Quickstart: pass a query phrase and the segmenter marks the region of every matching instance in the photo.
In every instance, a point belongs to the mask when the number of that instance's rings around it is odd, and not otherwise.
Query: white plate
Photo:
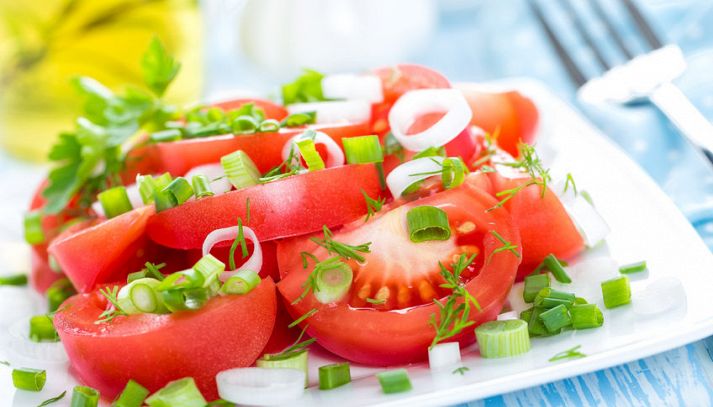
[[[595,128],[540,84],[529,81],[505,82],[534,98],[543,117],[538,149],[555,174],[572,173],[580,189],[586,189],[593,197],[598,209],[613,230],[605,245],[589,252],[571,269],[574,276],[581,271],[596,282],[600,279],[591,272],[601,266],[600,258],[610,257],[620,264],[646,259],[650,270],[646,278],[631,279],[634,297],[641,296],[648,284],[666,278],[678,279],[685,291],[686,299],[674,304],[665,312],[646,317],[638,317],[632,305],[604,311],[605,325],[600,329],[570,332],[554,337],[533,339],[532,350],[522,357],[498,360],[486,360],[479,357],[475,348],[464,352],[464,363],[470,370],[463,376],[450,374],[433,375],[424,364],[408,367],[414,389],[410,392],[387,396],[382,394],[373,373],[380,370],[353,366],[353,383],[327,392],[310,388],[301,399],[289,405],[310,406],[406,405],[410,406],[458,403],[525,388],[617,365],[683,345],[713,334],[713,256],[681,213],[648,176]],[[0,379],[0,400],[4,405],[25,406],[59,393],[69,378],[49,377],[47,390],[40,395],[17,394],[12,402],[13,389],[6,373]],[[548,361],[554,354],[577,345],[588,357],[552,363]],[[335,359],[315,348],[311,354],[311,383],[316,383],[317,366],[331,362]],[[588,299],[602,303],[597,284],[589,290]],[[517,286],[510,298],[518,297]],[[0,361],[5,351],[0,348]],[[68,400],[55,406],[68,405]]]

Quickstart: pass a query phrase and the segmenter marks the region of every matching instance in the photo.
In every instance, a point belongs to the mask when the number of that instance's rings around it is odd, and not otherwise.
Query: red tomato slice
[[[371,127],[373,132],[383,136],[389,131],[388,114],[390,109],[399,97],[410,90],[432,88],[450,88],[451,85],[447,78],[438,72],[423,66],[412,64],[400,64],[398,65],[379,68],[373,71],[375,75],[379,76],[382,82],[382,87],[384,95],[384,102],[372,105],[372,120]]]
[[[519,155],[518,144],[522,142],[530,144],[534,143],[539,116],[537,109],[532,100],[515,91],[511,91],[496,93],[483,91],[475,87],[463,87],[463,92],[470,105],[473,112],[471,123],[492,134],[499,130],[497,142],[500,147],[516,157]]]
[[[279,238],[301,235],[319,230],[325,225],[333,227],[349,222],[368,213],[362,190],[374,199],[381,194],[378,171],[374,165],[347,165],[297,175],[273,182],[226,193],[189,202],[157,214],[149,220],[147,230],[149,237],[163,246],[182,249],[196,249],[201,247],[206,236],[213,230],[236,225],[239,217],[245,220],[248,198],[250,203],[250,222],[246,225],[251,227],[262,242]]]
[[[201,310],[180,312],[166,315],[144,314],[117,317],[109,323],[94,324],[101,312],[106,309],[107,300],[96,292],[77,295],[67,300],[55,315],[54,322],[73,369],[82,382],[100,391],[103,397],[111,399],[121,391],[129,379],[133,379],[154,392],[170,381],[185,377],[193,377],[204,396],[210,400],[218,398],[214,375],[225,369],[250,366],[258,357],[269,340],[275,322],[276,298],[274,283],[268,277],[246,296],[231,295],[212,298]]]
[[[117,281],[131,272],[139,270],[146,260],[145,253],[147,242],[144,233],[148,219],[154,212],[153,205],[133,210],[111,219],[101,222],[94,220],[88,221],[72,226],[55,239],[50,245],[48,251],[57,261],[61,268],[79,292],[87,292],[93,290],[96,284],[104,282]]]
[[[348,244],[371,242],[371,252],[364,254],[365,263],[349,262],[354,272],[352,288],[344,300],[331,304],[322,304],[311,294],[287,308],[294,319],[314,308],[319,310],[304,323],[309,325],[308,332],[322,346],[334,353],[349,360],[370,365],[388,366],[409,363],[424,359],[435,332],[428,322],[431,315],[439,313],[433,299],[442,299],[449,293],[439,286],[443,281],[439,273],[438,261],[450,265],[461,253],[478,254],[474,263],[463,273],[462,278],[469,292],[475,296],[483,309],[470,315],[476,324],[494,319],[500,311],[513,282],[520,259],[510,252],[493,253],[495,249],[503,245],[491,234],[494,230],[518,247],[521,239],[506,210],[486,211],[497,203],[489,194],[469,184],[460,187],[430,196],[381,213],[366,224],[356,222],[335,233],[333,239]],[[303,270],[300,258],[301,251],[307,251],[324,260],[328,254],[305,237],[278,243],[278,260],[286,275],[277,287],[289,305],[302,294],[311,266]],[[447,241],[415,243],[409,241],[405,218],[409,208],[423,205],[437,206],[447,212],[453,236]],[[453,339],[465,344],[474,342],[473,330],[469,329]],[[368,298],[386,301],[378,306],[368,302]]]
[[[274,119],[280,121],[288,116],[288,111],[282,106],[271,101],[257,98],[238,98],[215,103],[212,104],[212,106],[218,107],[226,111],[239,108],[248,103],[253,103],[256,107],[260,108],[264,111],[266,119]]]
[[[584,242],[577,228],[558,198],[551,190],[547,189],[543,198],[539,185],[532,185],[520,191],[503,206],[511,213],[514,224],[519,228],[522,241],[523,258],[522,263],[518,271],[517,280],[521,280],[543,261],[547,255],[552,254],[561,259],[571,259],[584,250]],[[489,174],[494,193],[514,188],[528,181],[528,179],[509,179],[495,173]]]
[[[248,135],[226,135],[192,139],[156,144],[164,170],[169,172],[175,176],[183,175],[189,170],[199,165],[208,164],[219,162],[221,157],[237,150],[242,150],[249,155],[261,172],[266,172],[283,162],[282,151],[284,145],[289,139],[305,130],[305,127],[295,129],[283,129],[276,133],[259,133]],[[329,135],[340,144],[343,137],[351,137],[369,134],[368,122],[366,123],[317,126],[310,126],[310,128],[324,132]]]

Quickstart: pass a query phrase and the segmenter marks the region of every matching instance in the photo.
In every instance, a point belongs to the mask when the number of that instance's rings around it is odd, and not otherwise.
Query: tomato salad
[[[539,113],[530,99],[515,91],[496,92],[454,88],[442,74],[420,65],[398,65],[355,74],[326,75],[308,70],[283,88],[281,103],[258,99],[238,99],[181,110],[166,104],[161,97],[179,67],[160,45],[148,51],[159,54],[145,67],[148,91],[119,95],[86,77],[77,81],[89,104],[75,131],[63,135],[49,157],[58,164],[38,189],[24,221],[33,256],[32,285],[49,297],[56,336],[38,338],[61,341],[76,376],[86,385],[81,392],[126,400],[134,396],[152,406],[170,405],[180,398],[190,406],[221,398],[232,403],[264,404],[289,401],[265,391],[273,381],[292,386],[281,397],[298,397],[305,386],[308,348],[314,342],[346,362],[319,368],[320,390],[349,382],[349,362],[372,366],[394,366],[430,360],[431,367],[458,365],[460,348],[479,341],[481,356],[512,356],[529,350],[529,336],[551,336],[565,329],[601,326],[601,312],[585,300],[550,288],[550,272],[556,279],[567,278],[562,265],[579,255],[590,241],[573,218],[563,194],[578,195],[571,174],[557,184],[533,149]],[[523,280],[533,306],[516,320],[498,321],[514,282]],[[385,393],[410,389],[406,372],[395,370],[378,375]]]

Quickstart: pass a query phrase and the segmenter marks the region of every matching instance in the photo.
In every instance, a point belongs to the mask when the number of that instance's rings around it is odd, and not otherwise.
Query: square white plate
[[[542,120],[538,148],[554,174],[572,173],[580,190],[587,190],[594,199],[597,208],[612,229],[605,244],[591,251],[569,269],[578,287],[573,291],[599,304],[604,312],[605,323],[603,328],[585,331],[570,331],[555,337],[533,339],[531,352],[517,358],[489,360],[478,357],[477,346],[464,351],[463,362],[470,370],[461,376],[450,373],[432,374],[425,364],[408,367],[414,390],[394,395],[383,395],[373,373],[382,370],[352,366],[352,384],[328,391],[308,389],[304,396],[290,405],[316,406],[405,405],[411,406],[452,404],[512,391],[621,364],[683,345],[713,334],[713,256],[681,213],[647,175],[606,137],[541,84],[529,81],[509,81],[498,84],[518,89],[532,97],[539,107]],[[643,296],[648,285],[656,281],[677,279],[685,291],[685,300],[680,298],[663,312],[647,316],[638,315],[634,304],[607,311],[602,305],[598,282],[616,273],[615,263],[624,264],[645,259],[650,267],[647,275],[631,279],[634,300]],[[27,406],[55,395],[72,384],[71,377],[49,377],[47,389],[38,395],[17,394],[13,399],[14,389],[4,373],[0,379],[0,405]],[[316,384],[317,367],[336,360],[324,351],[313,349],[311,356],[311,383]],[[577,345],[588,357],[549,363],[551,356]],[[513,307],[518,311],[523,305],[517,301],[522,287],[516,286],[511,295]],[[593,273],[610,263],[612,258],[615,262],[599,276]],[[4,349],[0,348],[0,360],[4,359]],[[56,406],[68,405],[68,398]],[[584,279],[591,283],[582,288]]]

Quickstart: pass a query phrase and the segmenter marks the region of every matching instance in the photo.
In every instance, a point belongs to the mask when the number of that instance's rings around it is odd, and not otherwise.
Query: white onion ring
[[[316,123],[321,124],[331,124],[341,122],[359,123],[371,120],[371,103],[361,100],[349,100],[347,101],[332,101],[305,103],[298,103],[287,106],[288,114],[316,112]]]
[[[215,163],[213,164],[207,164],[194,167],[186,173],[184,177],[190,182],[191,182],[193,176],[198,175],[204,175],[209,179],[212,192],[217,195],[225,193],[231,190],[232,186],[227,178],[221,163]]]
[[[460,347],[458,342],[448,342],[446,343],[441,343],[428,350],[429,366],[431,370],[436,371],[446,368],[450,370],[456,365],[461,364],[461,356]]]
[[[335,74],[326,76],[321,81],[323,96],[328,99],[336,99],[363,100],[372,103],[379,103],[383,101],[383,91],[381,79],[374,75]]]
[[[386,183],[394,198],[398,199],[407,188],[414,183],[439,174],[427,175],[423,175],[411,176],[414,174],[428,173],[441,170],[444,158],[439,156],[425,157],[406,162],[393,169],[386,178]]]
[[[394,136],[405,149],[412,151],[421,151],[430,147],[439,147],[446,144],[458,136],[469,124],[472,117],[472,112],[464,96],[458,89],[420,89],[407,92],[399,98],[390,111],[388,117],[391,130]],[[447,112],[439,121],[429,128],[419,133],[408,135],[406,133],[417,117],[424,114],[443,111]]]
[[[243,227],[243,233],[246,240],[250,240],[253,244],[253,252],[246,262],[235,270],[230,270],[222,273],[220,277],[221,281],[225,281],[232,276],[243,270],[250,270],[259,273],[263,264],[263,257],[260,243],[254,231],[248,227]],[[204,256],[210,253],[213,247],[217,244],[224,241],[232,241],[237,237],[239,230],[239,226],[234,226],[215,230],[208,234],[203,243],[202,252]]]
[[[136,209],[145,206],[141,197],[139,189],[137,184],[136,183],[125,186],[128,197],[130,202],[133,209]],[[106,217],[104,210],[100,202],[96,201],[91,205],[92,209],[98,216],[102,217]]]
[[[327,168],[344,165],[345,160],[344,153],[340,147],[331,137],[324,133],[318,131],[315,132],[314,143],[324,145],[327,150],[327,161],[325,164]],[[290,152],[293,147],[296,149],[296,143],[301,140],[309,138],[304,131],[303,133],[297,135],[288,140],[283,147],[282,154],[282,159],[285,160],[289,157]]]
[[[219,396],[226,401],[242,405],[269,406],[286,404],[301,397],[304,392],[305,380],[305,372],[297,369],[247,367],[249,368],[238,368],[222,371],[216,375],[216,380]]]
[[[63,367],[68,361],[68,357],[61,342],[34,342],[29,339],[29,317],[25,317],[17,321],[9,327],[8,331],[9,335],[9,342],[7,348],[7,355],[8,361],[14,366],[30,366],[34,368],[47,369],[59,367]]]

